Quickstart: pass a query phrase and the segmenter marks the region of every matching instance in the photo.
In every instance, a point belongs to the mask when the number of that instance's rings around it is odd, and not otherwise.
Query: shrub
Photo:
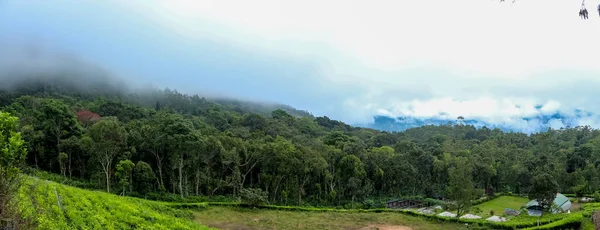
[[[371,209],[375,207],[375,202],[371,199],[367,199],[369,200],[365,200],[363,203],[363,207],[366,209]]]
[[[257,206],[265,204],[267,200],[267,193],[263,191],[259,188],[249,188],[247,189],[242,189],[240,192],[240,197],[243,203],[246,204],[253,206]]]
[[[597,191],[592,194],[592,198],[593,198],[595,202],[600,201],[600,192],[598,191]]]

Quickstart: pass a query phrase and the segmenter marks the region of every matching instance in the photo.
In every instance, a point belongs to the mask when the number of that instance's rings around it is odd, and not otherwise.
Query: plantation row
[[[122,197],[102,192],[89,191],[31,177],[25,177],[18,195],[18,207],[22,217],[28,220],[39,229],[211,229],[192,222],[193,215],[191,211],[175,209],[158,202],[128,197]]]

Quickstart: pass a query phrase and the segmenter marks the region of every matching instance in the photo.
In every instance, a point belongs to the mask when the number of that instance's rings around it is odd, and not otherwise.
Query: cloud
[[[574,14],[580,3],[560,0],[535,0],[508,2],[470,0],[460,1],[433,0],[413,1],[379,0],[375,1],[309,0],[296,2],[268,0],[244,1],[214,0],[184,1],[144,1],[140,0],[88,2],[63,0],[62,4],[11,0],[0,7],[0,28],[21,35],[10,38],[15,41],[22,37],[38,36],[100,64],[135,82],[147,81],[189,92],[210,91],[247,99],[276,101],[355,124],[374,123],[373,116],[382,115],[394,118],[410,116],[415,119],[453,120],[458,116],[522,130],[535,130],[543,126],[556,127],[575,124],[600,124],[594,116],[577,116],[577,109],[600,114],[600,109],[593,99],[598,96],[600,68],[595,57],[600,51],[594,43],[600,39],[599,17],[584,21]],[[590,12],[594,12],[595,6],[588,6]],[[556,114],[561,114],[560,118],[551,118]]]

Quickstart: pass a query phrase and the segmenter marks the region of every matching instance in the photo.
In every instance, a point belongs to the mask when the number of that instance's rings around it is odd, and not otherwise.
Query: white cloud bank
[[[591,98],[598,95],[590,86],[599,86],[600,66],[595,55],[600,53],[600,28],[595,5],[588,5],[591,17],[586,21],[581,20],[576,13],[581,3],[561,0],[518,0],[515,4],[476,0],[456,1],[441,0],[407,1],[384,0],[374,1],[311,0],[301,1],[258,0],[249,1],[161,1],[150,7],[155,18],[188,38],[212,36],[260,50],[325,60],[330,69],[321,76],[326,87],[351,87],[357,90],[352,94],[347,94],[337,117],[350,122],[366,122],[377,113],[394,116],[435,117],[441,115],[455,117],[460,115],[495,122],[507,122],[516,118],[557,112],[570,113],[577,108],[596,109]],[[220,24],[219,29],[194,26],[207,21]],[[560,125],[559,121],[553,121],[552,126]],[[324,45],[332,49],[319,49]],[[539,109],[535,109],[538,104],[544,105]]]
[[[582,21],[576,13],[581,5],[579,1],[549,0],[518,0],[511,6],[510,1],[452,0],[425,0],[413,1],[379,0],[372,1],[346,0],[319,1],[315,0],[293,1],[269,0],[239,1],[228,0],[118,1],[108,1],[156,23],[179,35],[182,41],[191,44],[211,40],[253,51],[312,60],[318,63],[321,70],[314,84],[302,87],[326,89],[342,99],[316,115],[326,115],[352,123],[363,123],[371,121],[373,115],[428,117],[463,117],[501,124],[535,125],[518,118],[550,114],[559,111],[563,114],[573,114],[575,109],[583,109],[600,114],[600,109],[593,99],[599,96],[600,67],[597,56],[600,52],[600,22],[595,3],[588,2],[589,20]],[[578,123],[598,126],[595,118],[582,118]],[[551,126],[565,125],[561,120],[550,120]]]

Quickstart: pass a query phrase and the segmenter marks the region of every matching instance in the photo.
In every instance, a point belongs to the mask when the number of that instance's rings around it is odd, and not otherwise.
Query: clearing
[[[441,229],[465,229],[464,224],[455,224],[430,222],[423,218],[405,215],[397,213],[356,213],[322,212],[284,211],[270,210],[265,210],[231,207],[216,207],[212,206],[204,210],[195,212],[195,218],[197,222],[213,227],[221,229],[332,229],[353,229],[358,230],[379,229],[394,230]]]
[[[514,196],[502,196],[497,198],[480,204],[475,206],[482,211],[478,213],[472,213],[481,216],[485,218],[490,216],[490,211],[494,211],[494,215],[503,216],[504,212],[506,208],[510,208],[514,210],[519,210],[521,206],[525,205],[529,201],[527,198]]]

